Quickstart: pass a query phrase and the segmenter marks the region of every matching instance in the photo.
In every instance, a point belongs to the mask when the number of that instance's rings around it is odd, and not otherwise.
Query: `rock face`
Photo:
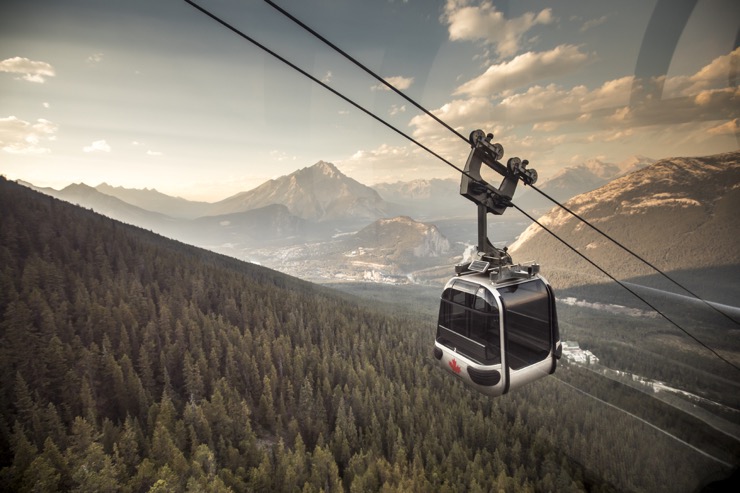
[[[568,200],[577,195],[591,191],[606,184],[615,179],[655,163],[655,160],[642,156],[633,156],[619,163],[609,163],[594,159],[589,160],[579,165],[565,168],[544,183],[536,185],[541,190],[561,202]],[[542,213],[549,211],[555,205],[550,201],[536,192],[525,188],[517,192],[518,203],[527,209]]]
[[[376,191],[343,174],[331,163],[320,161],[313,166],[301,169],[291,174],[266,182],[253,190],[241,193],[214,204],[209,213],[213,215],[225,214],[255,209],[274,204],[281,204],[287,207],[291,213],[303,219],[314,221],[369,219],[374,220],[388,215],[390,207]]]
[[[377,220],[354,235],[351,242],[366,249],[375,249],[385,252],[385,255],[394,260],[408,259],[410,257],[423,258],[440,257],[450,253],[450,243],[439,231],[436,226],[418,222],[406,216],[401,216],[394,218]]]
[[[740,250],[738,242],[740,227],[736,212],[740,209],[740,151],[697,158],[676,158],[666,159],[617,179],[593,191],[574,197],[564,205],[664,271],[740,264]],[[559,207],[539,219],[543,224],[615,276],[622,278],[649,274],[653,272]],[[536,259],[543,265],[543,270],[568,285],[585,281],[576,274],[597,273],[574,253],[536,225],[531,225],[509,249],[516,261]]]

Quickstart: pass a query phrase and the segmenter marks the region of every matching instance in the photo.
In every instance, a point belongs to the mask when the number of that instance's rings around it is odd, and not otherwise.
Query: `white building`
[[[591,351],[581,349],[577,341],[563,341],[563,355],[566,359],[566,360],[581,364],[597,364],[599,360]]]

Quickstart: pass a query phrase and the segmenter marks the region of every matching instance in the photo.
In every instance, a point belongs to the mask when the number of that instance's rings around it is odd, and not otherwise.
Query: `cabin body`
[[[554,373],[561,349],[554,295],[548,282],[538,274],[525,279],[514,279],[495,283],[487,273],[472,273],[453,278],[447,283],[441,296],[439,317],[433,355],[441,366],[473,388],[489,396],[499,396],[537,379]]]

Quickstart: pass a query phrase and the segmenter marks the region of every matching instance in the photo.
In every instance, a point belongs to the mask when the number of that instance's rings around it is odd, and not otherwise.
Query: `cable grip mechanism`
[[[478,129],[470,133],[469,140],[472,148],[465,166],[464,172],[461,180],[460,194],[477,204],[486,207],[487,212],[497,215],[501,215],[511,203],[517,185],[520,179],[527,185],[533,185],[537,179],[537,170],[527,168],[529,162],[516,157],[509,158],[506,165],[500,162],[504,155],[504,149],[501,144],[491,142],[494,136],[491,132],[487,134],[482,130]],[[486,181],[481,177],[481,166],[484,164],[502,176],[503,180],[497,188]]]
[[[517,157],[510,157],[505,165],[500,162],[504,155],[504,149],[501,144],[492,142],[494,135],[479,129],[471,132],[469,139],[471,150],[461,179],[460,194],[478,205],[478,234],[477,257],[480,265],[486,264],[492,268],[509,265],[513,262],[505,249],[497,249],[487,237],[487,214],[502,215],[511,204],[517,184],[521,180],[527,185],[533,184],[538,178],[535,170],[527,168],[528,162]],[[483,179],[480,172],[483,163],[503,177],[501,184],[495,187]],[[472,268],[468,265],[461,265],[455,271],[466,272]]]

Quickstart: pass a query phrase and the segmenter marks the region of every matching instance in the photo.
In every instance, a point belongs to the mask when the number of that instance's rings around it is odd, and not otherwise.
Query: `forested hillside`
[[[688,491],[730,469],[623,413],[550,377],[508,397],[490,399],[474,394],[432,366],[430,355],[435,321],[390,311],[268,270],[178,243],[106,218],[0,179],[0,491],[353,491],[607,491],[611,490]],[[555,376],[577,383],[593,378],[565,365]]]

